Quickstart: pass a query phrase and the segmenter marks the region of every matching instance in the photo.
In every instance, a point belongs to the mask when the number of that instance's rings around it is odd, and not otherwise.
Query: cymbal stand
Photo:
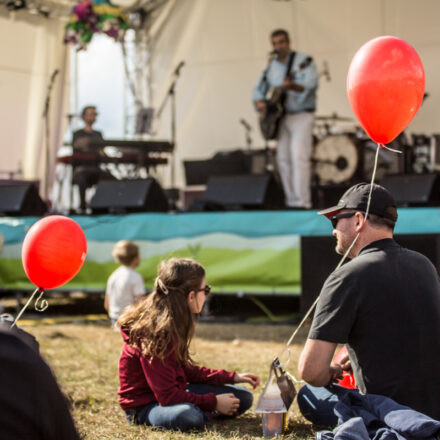
[[[55,79],[60,70],[55,69],[51,76],[47,90],[44,109],[42,117],[44,122],[45,132],[45,176],[46,174],[44,189],[44,195],[46,201],[49,196],[49,179],[50,157],[50,140],[49,113],[51,92]]]
[[[176,84],[180,74],[181,69],[185,63],[181,61],[174,71],[173,79],[163,101],[162,102],[156,115],[159,120],[162,113],[169,99],[170,99],[171,103],[171,142],[173,146],[173,150],[171,158],[171,188],[174,189],[175,185],[175,161],[176,139],[176,105],[175,92]],[[171,199],[172,209],[175,209],[177,199],[173,193]]]

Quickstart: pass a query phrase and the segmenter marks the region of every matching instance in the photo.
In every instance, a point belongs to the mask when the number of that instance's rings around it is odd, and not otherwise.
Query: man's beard
[[[336,253],[340,255],[344,255],[349,247],[352,241],[347,240],[342,240],[337,238],[336,240],[337,240],[335,248]]]

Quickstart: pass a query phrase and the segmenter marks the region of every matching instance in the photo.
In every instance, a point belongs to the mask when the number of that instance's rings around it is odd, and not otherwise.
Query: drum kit
[[[354,126],[347,130],[338,130],[338,123],[353,122],[353,118],[340,116],[335,113],[327,116],[315,116],[314,143],[312,158],[313,174],[313,182],[318,185],[352,183],[370,180],[373,170],[377,144],[371,140],[360,126]],[[394,153],[390,151],[382,149],[379,152],[377,175],[379,181],[387,174],[401,173],[406,172],[407,150],[408,145],[405,135],[401,135],[393,143],[392,148],[401,150],[403,154]]]

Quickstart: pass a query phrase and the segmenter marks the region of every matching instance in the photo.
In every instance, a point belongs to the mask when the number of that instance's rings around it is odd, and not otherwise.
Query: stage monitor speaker
[[[300,310],[301,316],[305,315],[319,294],[324,283],[327,278],[335,269],[341,258],[335,251],[335,237],[330,236],[305,236],[301,237],[301,289]],[[440,234],[404,234],[395,236],[395,241],[403,247],[419,252],[429,258],[440,274]]]
[[[339,183],[341,184],[336,184],[316,185],[312,186],[312,197],[313,207],[316,209],[325,209],[332,206],[336,205],[343,194],[349,189],[351,185],[346,183]]]
[[[398,174],[385,176],[380,183],[392,193],[398,206],[415,206],[438,205],[440,202],[440,192],[438,174],[434,173],[428,174]]]
[[[32,182],[24,182],[19,184],[1,185],[0,188],[0,215],[19,216],[41,216],[47,212],[47,206],[40,197],[38,191],[36,184]]]
[[[102,213],[107,212],[114,213],[137,212],[166,212],[168,209],[168,201],[166,196],[160,185],[152,178],[138,180],[122,180],[102,181],[98,183],[96,191],[91,201],[91,208],[94,213]]]
[[[264,175],[246,175],[224,176],[214,176],[209,179],[206,191],[203,197],[203,201],[208,210],[215,210],[274,209],[280,209],[284,207],[284,196],[282,188],[275,180],[272,175],[266,174]]]
[[[217,152],[211,159],[195,161],[184,161],[185,176],[187,185],[206,185],[211,176],[221,176],[245,174],[249,173],[248,166],[249,168],[248,160],[246,154],[243,150],[235,150],[231,151]]]

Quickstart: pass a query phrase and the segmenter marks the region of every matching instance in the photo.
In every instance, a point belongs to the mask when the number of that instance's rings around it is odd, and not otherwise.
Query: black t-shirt
[[[73,132],[72,145],[75,151],[98,152],[102,147],[103,136],[101,132],[94,130],[90,132],[82,129]]]
[[[370,244],[363,249],[358,256],[330,275],[323,286],[309,335],[310,339],[317,339],[347,345],[357,385],[362,393],[372,393],[387,396],[400,403],[440,420],[440,285],[437,271],[428,259],[419,253],[400,247],[393,239],[383,239]]]
[[[11,440],[79,440],[79,436],[76,430],[65,399],[58,386],[50,369],[37,352],[35,342],[30,338],[23,339],[23,335],[13,329],[6,329],[0,325],[0,438]]]

